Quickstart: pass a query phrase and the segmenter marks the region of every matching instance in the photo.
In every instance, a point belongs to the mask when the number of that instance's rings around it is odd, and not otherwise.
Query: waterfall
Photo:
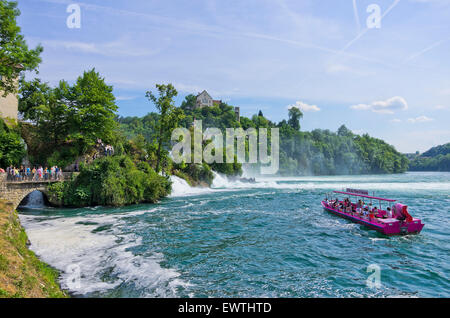
[[[183,179],[173,175],[169,177],[172,182],[172,192],[170,196],[173,197],[184,196],[202,194],[211,192],[211,189],[209,188],[196,187],[192,187],[188,184],[186,180]]]
[[[36,190],[36,191],[31,192],[24,200],[25,201],[21,202],[25,204],[21,205],[22,207],[29,208],[41,208],[45,206],[44,201],[44,197],[42,192]]]
[[[212,188],[226,188],[230,187],[230,183],[227,178],[227,177],[220,174],[212,170],[214,177],[212,184]]]

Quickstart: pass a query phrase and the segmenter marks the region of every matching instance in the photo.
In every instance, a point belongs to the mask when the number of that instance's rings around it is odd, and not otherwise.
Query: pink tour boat
[[[333,191],[333,193],[349,196],[343,200],[336,199],[332,200],[328,195],[321,203],[324,209],[334,214],[352,221],[356,223],[362,224],[383,234],[388,235],[395,235],[416,234],[420,232],[424,226],[420,219],[414,218],[408,213],[407,206],[396,202],[396,200],[370,196],[368,190],[350,189],[346,189],[346,191]],[[351,201],[348,197],[359,197],[356,203]],[[378,201],[380,207],[372,206],[372,201]],[[382,209],[382,201],[387,206],[385,210]],[[369,198],[370,203],[362,201]]]

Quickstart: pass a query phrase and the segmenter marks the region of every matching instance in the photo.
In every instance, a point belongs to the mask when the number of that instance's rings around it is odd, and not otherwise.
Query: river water
[[[173,194],[158,204],[138,205],[120,208],[99,207],[78,209],[59,209],[37,206],[34,199],[32,208],[21,208],[20,219],[32,243],[31,248],[45,262],[61,271],[60,284],[75,296],[86,297],[450,297],[450,173],[407,173],[395,175],[343,176],[324,176],[258,179],[255,184],[228,181],[217,175],[212,189],[197,189],[189,187],[183,180],[174,177]],[[379,196],[397,199],[408,206],[411,214],[421,219],[425,226],[421,234],[401,237],[385,237],[372,230],[325,212],[319,204],[326,191],[339,190],[346,187],[367,189]]]

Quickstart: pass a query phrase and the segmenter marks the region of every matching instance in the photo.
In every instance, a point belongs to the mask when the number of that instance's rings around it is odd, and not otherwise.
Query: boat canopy
[[[363,194],[354,193],[341,191],[333,191],[334,193],[338,193],[348,195],[362,197],[377,200],[390,202],[394,202],[397,200],[383,198],[371,196]]]

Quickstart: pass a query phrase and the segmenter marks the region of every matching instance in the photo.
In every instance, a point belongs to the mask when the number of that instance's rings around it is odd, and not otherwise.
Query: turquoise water
[[[62,210],[50,208],[22,209],[20,217],[32,243],[31,247],[42,259],[62,272],[61,284],[77,296],[94,297],[278,297],[450,297],[450,246],[449,241],[450,173],[408,173],[403,175],[286,178],[270,179],[258,179],[256,184],[231,183],[218,176],[214,182],[215,189],[192,189],[179,180],[175,180],[173,196],[156,205],[139,205],[122,208],[95,208]],[[408,205],[410,213],[426,224],[420,235],[398,237],[385,237],[374,231],[327,213],[319,205],[326,191],[339,190],[344,187],[367,189],[379,196],[394,198]],[[369,276],[368,265],[380,267],[380,286],[371,288],[365,283]]]

